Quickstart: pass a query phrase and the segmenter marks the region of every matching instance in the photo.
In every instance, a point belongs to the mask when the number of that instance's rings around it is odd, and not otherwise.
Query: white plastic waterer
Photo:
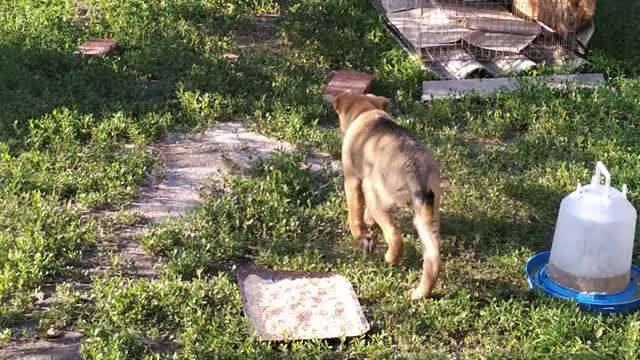
[[[617,293],[625,290],[629,284],[637,214],[636,210],[626,198],[627,188],[624,184],[621,192],[611,186],[611,176],[602,162],[598,162],[591,184],[583,186],[579,184],[576,190],[562,200],[556,226],[546,274],[550,279],[563,286],[578,292],[593,293]],[[605,176],[605,184],[600,184],[601,176]]]

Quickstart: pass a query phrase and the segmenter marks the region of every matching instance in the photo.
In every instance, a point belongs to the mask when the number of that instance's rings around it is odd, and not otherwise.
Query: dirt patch
[[[70,360],[81,359],[78,349],[82,334],[75,332],[65,332],[59,338],[51,340],[23,341],[14,344],[10,347],[0,352],[0,359],[5,360],[13,359],[30,360]]]
[[[199,203],[199,191],[202,181],[206,179],[220,179],[229,165],[241,169],[247,169],[255,160],[268,158],[277,151],[285,151],[293,149],[290,145],[247,131],[238,123],[222,123],[202,133],[177,136],[155,149],[160,155],[164,170],[160,178],[156,179],[153,184],[143,189],[139,200],[133,203],[130,209],[141,214],[150,221],[156,223],[174,216],[182,216],[186,211]]]
[[[280,25],[281,17],[278,15],[262,15],[258,16],[248,16],[243,18],[244,22],[242,27],[236,32],[236,41],[241,49],[246,48],[275,49],[282,44],[282,40],[280,37]]]
[[[154,147],[162,164],[162,173],[152,179],[149,184],[142,189],[138,199],[127,208],[143,217],[147,224],[156,224],[171,218],[184,216],[188,211],[200,203],[199,193],[204,185],[217,182],[220,186],[224,175],[231,173],[242,173],[251,167],[256,161],[267,159],[279,152],[287,152],[295,149],[292,145],[263,136],[247,130],[238,122],[226,122],[217,125],[203,132],[195,134],[184,134],[173,136],[164,143]],[[156,274],[153,268],[156,259],[146,254],[135,238],[146,230],[147,226],[132,226],[119,229],[118,245],[122,259],[134,269],[133,276],[153,278]],[[337,171],[340,165],[327,154],[314,154],[306,159],[312,171],[327,168]]]
[[[176,135],[154,148],[162,164],[162,172],[143,188],[137,201],[133,202],[127,209],[144,218],[146,224],[157,224],[170,218],[181,217],[200,203],[199,192],[205,184],[218,183],[221,187],[224,174],[241,173],[249,169],[256,161],[267,159],[279,152],[287,152],[295,149],[292,145],[246,130],[240,123],[226,122],[217,125],[201,133]],[[132,226],[119,229],[118,245],[121,258],[134,269],[133,276],[154,278],[156,274],[153,268],[156,259],[146,254],[135,238],[146,230],[147,226]],[[341,164],[326,154],[313,154],[307,158],[307,164],[312,170],[327,169],[338,171]]]
[[[518,135],[514,133],[510,133],[505,139],[472,137],[468,136],[465,140],[468,148],[472,154],[478,154],[483,151],[487,150],[487,151],[495,149],[501,149],[505,148],[514,142],[517,136]]]

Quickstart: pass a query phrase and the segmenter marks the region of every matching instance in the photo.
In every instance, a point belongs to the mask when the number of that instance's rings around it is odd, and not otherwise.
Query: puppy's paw
[[[373,252],[375,248],[374,242],[370,233],[367,233],[359,238],[357,241],[358,245],[362,251],[365,256],[369,254],[374,253]]]
[[[388,265],[393,266],[397,266],[400,261],[400,255],[396,252],[394,252],[389,249],[385,254],[385,261]]]
[[[420,287],[415,288],[411,293],[411,300],[414,301],[420,300],[426,298],[430,295],[430,293],[427,289]]]

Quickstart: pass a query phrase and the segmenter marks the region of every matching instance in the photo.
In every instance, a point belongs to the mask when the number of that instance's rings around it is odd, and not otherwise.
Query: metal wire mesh
[[[572,8],[571,0],[379,0],[379,4],[389,20],[409,48],[420,54],[428,61],[463,60],[467,56],[480,60],[495,60],[506,59],[524,55],[533,60],[542,58],[544,52],[554,48],[572,52],[576,46],[576,16]]]

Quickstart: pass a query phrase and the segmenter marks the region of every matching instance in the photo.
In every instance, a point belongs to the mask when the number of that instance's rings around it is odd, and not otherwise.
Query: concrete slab
[[[516,90],[520,84],[519,79],[512,77],[506,78],[471,79],[428,81],[423,82],[423,90],[422,101],[428,101],[446,98],[459,98],[464,96],[473,95],[485,96],[504,91],[511,91]],[[604,75],[599,73],[593,73],[589,74],[576,74],[545,76],[525,77],[522,80],[536,84],[544,84],[556,88],[563,88],[569,83],[583,87],[592,87],[606,83]]]

